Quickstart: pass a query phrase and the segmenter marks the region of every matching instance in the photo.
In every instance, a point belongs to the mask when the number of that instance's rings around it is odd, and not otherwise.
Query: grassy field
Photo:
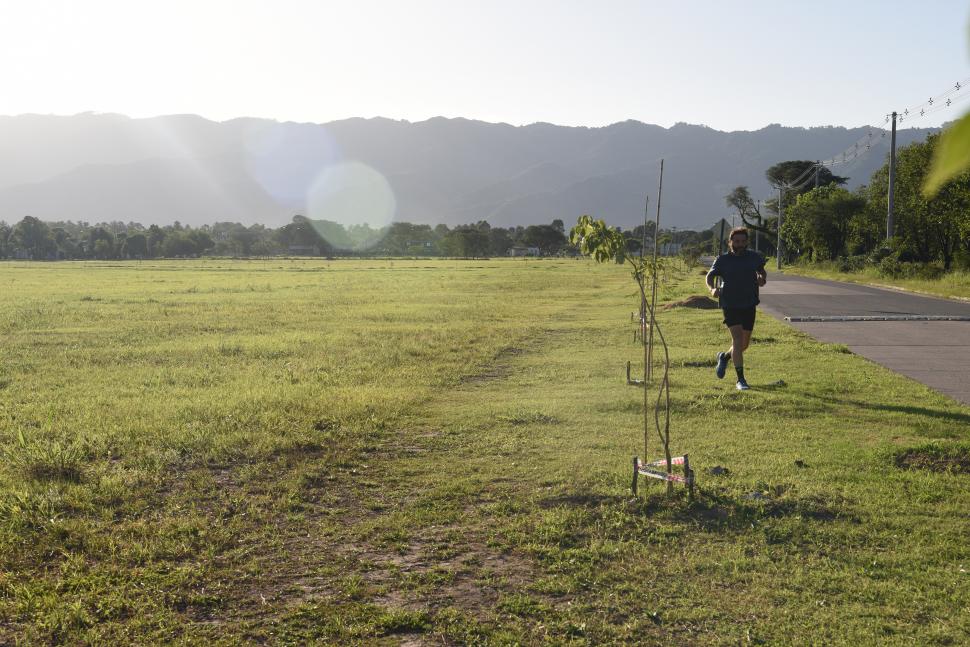
[[[819,263],[815,264],[801,264],[788,266],[783,270],[787,273],[838,281],[842,281],[900,289],[931,295],[951,298],[970,299],[970,272],[955,270],[947,273],[936,279],[914,278],[891,278],[880,275],[876,267],[868,267],[860,271],[843,272],[838,269],[835,263]]]
[[[641,390],[625,385],[625,364],[640,355],[629,323],[637,289],[625,269],[577,260],[304,261],[0,264],[0,452],[0,644],[691,644],[957,645],[970,643],[970,409],[835,346],[821,344],[763,315],[745,360],[750,393],[713,378],[713,357],[728,339],[716,311],[674,307],[660,313],[672,359],[673,452],[689,452],[699,479],[695,500],[642,481],[640,499],[630,497],[631,456],[643,455]],[[674,272],[659,300],[670,303],[702,290],[702,269]],[[653,436],[648,458],[662,456]]]

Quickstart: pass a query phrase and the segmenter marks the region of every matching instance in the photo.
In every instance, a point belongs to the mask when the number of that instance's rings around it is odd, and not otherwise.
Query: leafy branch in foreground
[[[923,189],[924,196],[928,198],[935,196],[946,183],[970,168],[970,114],[966,114],[943,133],[938,146],[934,154],[931,168],[924,182]]]
[[[931,198],[935,196],[946,183],[970,168],[970,113],[967,113],[943,132],[938,146],[934,153],[932,165],[923,183],[922,190],[924,197]]]
[[[602,219],[594,219],[588,215],[578,217],[577,225],[570,230],[570,242],[579,248],[581,253],[592,258],[599,263],[614,262],[618,264],[630,263],[632,276],[637,283],[641,297],[640,312],[641,340],[644,347],[644,375],[646,379],[650,353],[648,337],[645,333],[648,323],[657,334],[664,351],[664,368],[654,408],[654,424],[664,451],[667,473],[672,473],[672,459],[670,451],[670,436],[669,351],[662,332],[656,321],[653,307],[647,298],[646,291],[647,279],[654,277],[657,271],[656,260],[649,262],[643,255],[633,256],[626,252],[625,238],[621,232],[608,226]],[[644,456],[648,455],[649,417],[648,384],[645,378],[643,411],[644,427]],[[668,480],[668,494],[672,492],[673,484]]]

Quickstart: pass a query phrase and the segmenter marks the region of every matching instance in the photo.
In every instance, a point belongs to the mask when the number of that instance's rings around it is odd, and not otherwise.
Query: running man
[[[731,230],[729,240],[729,251],[716,258],[706,277],[706,283],[712,295],[719,298],[719,304],[724,314],[724,322],[731,334],[732,346],[726,351],[717,354],[716,376],[720,379],[725,376],[728,359],[732,360],[737,374],[736,388],[741,391],[750,389],[743,374],[743,353],[748,348],[756,317],[756,307],[759,302],[759,287],[766,284],[765,258],[759,253],[747,249],[749,234],[746,228],[738,227]],[[715,285],[715,277],[720,277],[723,283],[719,288]]]

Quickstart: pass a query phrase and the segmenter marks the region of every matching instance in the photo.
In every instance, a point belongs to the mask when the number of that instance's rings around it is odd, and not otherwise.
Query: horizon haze
[[[569,223],[586,213],[627,228],[642,222],[645,197],[656,198],[660,159],[665,159],[663,226],[698,229],[731,215],[723,199],[736,186],[747,185],[757,199],[774,197],[763,173],[773,164],[790,159],[826,159],[872,133],[871,150],[833,169],[854,187],[865,183],[886,157],[888,142],[885,130],[832,127],[796,128],[773,125],[754,131],[724,132],[698,125],[680,124],[667,128],[631,120],[597,128],[555,126],[541,123],[521,127],[464,119],[437,118],[415,123],[380,118],[342,120],[326,124],[286,123],[250,118],[217,123],[192,114],[135,120],[121,115],[82,114],[71,117],[32,115],[0,118],[0,220],[13,224],[28,215],[47,221],[138,222],[144,225],[182,223],[197,226],[222,221],[281,226],[298,214],[347,226],[365,224],[377,228],[394,221],[455,226],[485,220],[494,226],[546,224],[557,218]],[[925,138],[931,130],[907,128],[898,132],[899,146]]]

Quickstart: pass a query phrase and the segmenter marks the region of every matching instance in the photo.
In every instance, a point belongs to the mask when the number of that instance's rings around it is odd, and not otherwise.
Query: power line
[[[898,123],[907,123],[950,108],[970,97],[970,77],[955,83],[946,90],[915,106],[898,111]],[[868,153],[874,143],[878,140],[874,138],[871,125],[869,132],[842,152],[821,162],[822,166],[830,167],[850,162]],[[883,116],[883,125],[888,124],[891,118],[891,113]],[[876,129],[880,131],[879,139],[885,138],[887,132],[882,129]]]
[[[935,96],[931,97],[926,101],[916,106],[906,109],[900,113],[908,116],[912,114],[929,114],[932,108],[941,106],[948,107],[953,103],[947,100],[954,98],[952,96],[970,89],[970,78],[959,81],[945,91]]]
[[[815,166],[813,165],[806,169],[803,173],[794,180],[787,184],[792,185],[796,185],[815,171]]]
[[[832,167],[851,162],[869,153],[874,145],[879,144],[888,134],[885,129],[869,125],[865,134],[839,154],[826,160],[817,162],[811,165],[793,181],[782,186],[778,197],[779,226],[782,208],[782,192],[802,189],[813,180],[810,174],[819,172],[821,168]],[[883,125],[887,124],[895,114],[898,123],[921,119],[931,114],[952,108],[970,98],[970,77],[955,83],[946,90],[915,106],[884,115]],[[779,269],[781,265],[781,240],[779,236],[777,247]]]

